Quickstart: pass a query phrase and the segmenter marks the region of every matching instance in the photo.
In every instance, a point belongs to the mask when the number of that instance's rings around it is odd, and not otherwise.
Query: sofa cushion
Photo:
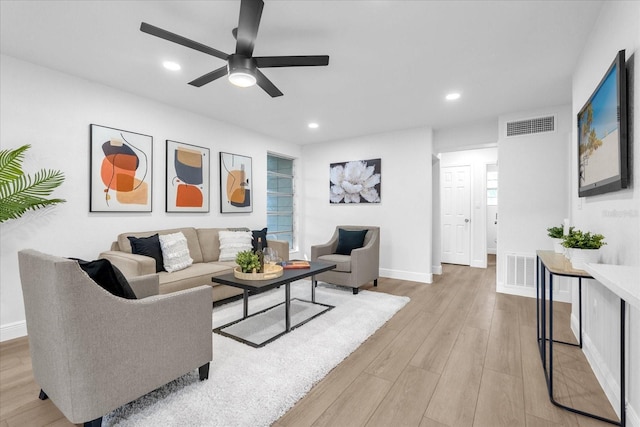
[[[159,293],[164,293],[162,287],[168,285],[172,285],[180,282],[182,287],[186,288],[203,285],[215,285],[211,280],[214,275],[218,275],[232,272],[233,267],[224,264],[216,263],[195,263],[185,269],[169,273],[165,272],[158,273],[159,281],[161,289]]]
[[[218,261],[220,252],[219,231],[225,229],[217,228],[198,228],[196,230],[203,258],[203,262],[213,262]]]
[[[261,245],[260,249],[263,250],[267,247],[267,229],[266,227],[261,230],[252,230],[252,247],[254,252],[257,251],[258,247],[258,239],[261,239]]]
[[[327,255],[319,256],[318,260],[337,264],[336,265],[336,268],[330,271],[348,272],[346,273],[351,272],[351,256],[347,255],[335,254],[331,254]]]
[[[168,272],[175,272],[186,268],[192,264],[193,260],[190,256],[186,238],[182,232],[178,232],[159,236],[160,244],[162,251],[164,269]]]
[[[132,249],[132,253],[135,254],[147,256],[153,258],[156,264],[156,272],[164,271],[163,257],[158,235],[157,233],[151,236],[138,238],[131,236],[126,237],[130,243]]]
[[[75,258],[70,258],[77,261],[81,269],[84,270],[95,283],[112,294],[119,297],[129,299],[136,299],[136,296],[123,274],[106,259],[100,259],[92,261],[87,261]]]
[[[352,250],[362,247],[365,239],[366,234],[368,230],[346,230],[339,228],[338,244],[335,253],[343,255],[350,255]]]
[[[220,248],[220,252],[219,261],[234,261],[238,252],[244,251],[252,249],[251,240],[252,242],[252,236],[251,232],[219,230]]]
[[[202,252],[201,251],[197,233],[195,228],[191,227],[185,227],[181,228],[157,230],[153,231],[121,233],[117,239],[119,249],[124,252],[132,253],[131,245],[127,237],[131,236],[134,237],[147,237],[156,234],[162,235],[182,232],[187,239],[190,255],[194,263],[198,263],[203,262]]]

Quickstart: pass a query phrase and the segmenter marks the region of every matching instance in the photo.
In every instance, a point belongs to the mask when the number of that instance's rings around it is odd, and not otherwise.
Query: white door
[[[442,167],[441,172],[441,204],[442,210],[441,214],[442,228],[442,262],[455,264],[470,265],[470,218],[471,203],[470,180],[470,166],[456,166],[454,167]]]

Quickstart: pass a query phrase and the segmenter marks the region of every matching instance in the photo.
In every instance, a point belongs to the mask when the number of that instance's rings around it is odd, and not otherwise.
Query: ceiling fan
[[[329,55],[299,56],[272,56],[256,57],[252,56],[259,25],[264,4],[263,0],[241,0],[238,27],[232,30],[236,43],[236,51],[232,54],[228,54],[184,37],[144,22],[141,23],[140,30],[146,33],[199,51],[227,61],[226,65],[197,78],[188,84],[199,87],[227,75],[230,82],[238,86],[245,87],[257,84],[272,97],[282,96],[283,94],[258,68],[273,67],[326,66],[329,61]]]

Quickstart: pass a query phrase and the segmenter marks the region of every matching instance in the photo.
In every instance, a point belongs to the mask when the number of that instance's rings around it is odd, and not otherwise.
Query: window
[[[487,171],[487,206],[497,206],[498,202],[498,171]]]
[[[294,161],[295,160],[271,154],[267,154],[267,219],[268,235],[274,239],[288,241],[290,250],[295,248],[294,223],[294,187],[293,183],[294,179]]]

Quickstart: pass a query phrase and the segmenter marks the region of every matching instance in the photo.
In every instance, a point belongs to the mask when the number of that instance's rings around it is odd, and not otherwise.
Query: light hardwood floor
[[[466,426],[570,426],[589,427],[610,425],[557,409],[549,401],[536,342],[535,300],[495,293],[495,264],[491,261],[488,269],[480,269],[444,264],[444,272],[429,285],[390,279],[380,279],[378,287],[369,290],[409,296],[412,301],[338,366],[276,423],[273,427],[324,426],[413,426],[417,427]],[[49,400],[43,402],[37,399],[39,389],[32,377],[27,340],[22,338],[0,344],[0,427],[29,426],[67,426],[71,425]],[[580,350],[572,347],[556,346],[556,397],[560,400],[611,418],[615,415]],[[569,326],[569,306],[556,303],[556,337],[573,340]]]

